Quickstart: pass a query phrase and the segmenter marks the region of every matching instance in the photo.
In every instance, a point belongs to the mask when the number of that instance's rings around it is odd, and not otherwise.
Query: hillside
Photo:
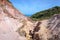
[[[38,12],[31,16],[32,19],[35,20],[39,20],[48,19],[54,15],[55,14],[59,14],[60,12],[60,6],[54,6],[56,7],[49,8],[49,9]]]
[[[26,34],[24,34],[22,33],[29,32],[30,29],[33,29],[31,28],[33,24],[31,20],[29,20],[31,19],[25,16],[15,8],[9,0],[0,0],[0,40],[26,40],[26,37],[24,36]],[[24,32],[22,32],[23,29]],[[23,34],[23,36],[21,36],[22,34]],[[19,32],[18,30],[19,28]],[[27,29],[26,30],[26,28],[27,28]],[[21,31],[20,32],[20,30],[21,30]]]
[[[41,11],[40,15],[43,15],[42,17],[38,17],[39,13],[37,13],[37,18],[36,19],[38,18],[39,19],[45,18],[44,20],[41,21],[34,21],[30,19],[29,17],[27,17],[17,10],[12,4],[9,0],[0,0],[0,40],[60,40],[60,14],[56,14],[57,13],[57,11],[60,7],[54,7],[54,10],[52,10],[52,8],[50,10],[54,11],[55,13],[54,14],[52,13],[51,14],[47,12],[47,10],[45,10],[47,14],[44,13],[44,11]],[[47,19],[47,17],[51,17],[51,18],[49,18],[49,20]],[[54,14],[56,14],[55,16]],[[49,14],[50,16],[48,16]],[[47,20],[45,20],[46,18]],[[35,17],[36,17],[36,14]],[[56,9],[56,8],[58,8]],[[55,10],[55,11],[54,10]],[[43,13],[42,13],[43,12]],[[44,15],[45,15],[45,16]],[[46,15],[47,15],[47,16]],[[53,15],[53,16],[52,15]],[[52,17],[51,17],[52,16]]]

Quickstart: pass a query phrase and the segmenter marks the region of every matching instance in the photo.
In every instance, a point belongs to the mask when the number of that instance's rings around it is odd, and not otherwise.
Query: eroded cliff
[[[60,24],[60,20],[59,22],[60,18],[60,14],[55,15],[50,19],[39,21],[33,22],[35,21],[33,21],[29,18],[25,16],[14,7],[13,6],[11,2],[8,1],[10,0],[0,0],[0,40],[60,40],[60,26],[59,28]]]

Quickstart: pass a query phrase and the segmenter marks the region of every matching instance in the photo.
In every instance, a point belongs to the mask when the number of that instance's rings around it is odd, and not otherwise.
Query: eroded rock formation
[[[48,40],[60,40],[60,14],[55,14],[49,21],[49,22],[48,26],[49,24],[48,28],[51,32],[52,37]]]
[[[21,29],[26,32],[28,32],[30,29],[33,29],[28,27],[32,27],[33,24],[32,21],[30,20],[31,19],[25,16],[15,8],[12,5],[10,2],[8,2],[8,0],[0,0],[0,40],[26,40],[26,38],[24,36],[19,35],[18,31],[17,31],[20,28],[20,31]],[[23,30],[22,28],[24,28]],[[30,25],[31,25],[31,26]],[[26,28],[26,29],[25,29]],[[27,28],[28,28],[28,29]],[[26,30],[27,30],[27,31]],[[22,32],[21,33],[22,33]]]
[[[12,6],[11,2],[8,1],[10,0],[0,0],[0,40],[60,40],[60,14],[54,15],[51,19],[39,21],[33,22],[35,21],[33,21],[29,18],[25,16],[15,8]]]

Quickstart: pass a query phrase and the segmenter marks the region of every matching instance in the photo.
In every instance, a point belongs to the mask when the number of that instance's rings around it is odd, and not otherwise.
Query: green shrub
[[[59,14],[60,12],[60,7],[58,6],[54,6],[56,7],[53,7],[49,9],[38,12],[31,16],[32,19],[34,20],[39,19],[40,20],[44,19],[48,19],[55,14]]]

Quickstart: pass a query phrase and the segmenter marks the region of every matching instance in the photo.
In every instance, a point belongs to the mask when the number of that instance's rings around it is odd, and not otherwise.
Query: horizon
[[[55,6],[60,6],[60,0],[49,0],[51,1],[47,0],[17,0],[19,1],[15,0],[10,0],[15,8],[17,9],[23,14],[27,16],[30,16],[36,13],[37,12],[45,10],[51,8]]]

